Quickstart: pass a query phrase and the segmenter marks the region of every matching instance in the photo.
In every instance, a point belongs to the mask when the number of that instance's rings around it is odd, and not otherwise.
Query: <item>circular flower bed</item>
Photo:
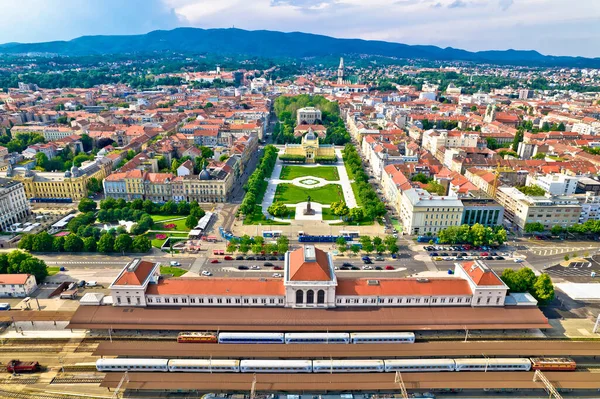
[[[155,238],[159,240],[165,239],[168,237],[164,234],[157,234],[156,233]]]
[[[176,224],[172,223],[168,223],[170,224],[165,224],[163,227],[166,229],[172,229],[176,227]]]

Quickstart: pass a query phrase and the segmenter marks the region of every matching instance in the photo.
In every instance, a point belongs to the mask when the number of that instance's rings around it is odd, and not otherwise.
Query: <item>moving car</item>
[[[205,270],[201,272],[202,276],[212,276],[212,273],[208,271]]]
[[[217,259],[212,259],[210,262],[210,263],[215,264],[219,263],[219,260]]]
[[[176,261],[171,261],[170,264],[172,266],[179,266],[181,265],[180,262]]]
[[[272,277],[276,278],[280,278],[283,277],[282,274],[278,273],[274,273],[273,275],[272,273]]]
[[[239,267],[238,265],[238,270],[248,270],[249,268],[249,267],[244,265],[240,265]]]

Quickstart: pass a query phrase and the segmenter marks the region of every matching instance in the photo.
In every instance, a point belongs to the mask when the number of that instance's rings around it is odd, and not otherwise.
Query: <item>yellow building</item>
[[[335,157],[334,145],[327,145],[319,144],[319,139],[317,135],[315,135],[311,128],[303,137],[301,144],[285,144],[284,155],[298,156],[302,156],[306,157],[306,163],[315,163],[317,158],[322,157]]]
[[[80,200],[88,196],[87,183],[92,178],[96,178],[100,183],[110,173],[111,165],[109,162],[94,161],[85,163],[79,168],[74,166],[68,171],[63,173],[49,172],[38,172],[30,170],[18,170],[22,168],[9,169],[5,172],[0,173],[0,177],[4,177],[18,181],[23,183],[27,199],[43,198],[70,199],[74,201]]]

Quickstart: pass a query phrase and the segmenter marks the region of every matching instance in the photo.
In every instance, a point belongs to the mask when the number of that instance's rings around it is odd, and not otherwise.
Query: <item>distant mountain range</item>
[[[68,41],[58,41],[39,43],[8,43],[0,45],[0,53],[13,54],[44,53],[71,56],[134,53],[146,53],[158,51],[172,51],[186,53],[226,55],[243,55],[269,58],[282,57],[294,58],[349,55],[356,54],[445,61],[471,61],[479,63],[579,67],[600,67],[600,58],[552,56],[543,55],[536,51],[524,51],[516,50],[471,52],[453,48],[442,48],[434,46],[412,45],[397,43],[356,39],[340,39],[327,36],[296,32],[288,33],[262,30],[250,31],[235,28],[221,29],[179,28],[168,31],[155,31],[140,35],[118,36],[84,36]]]

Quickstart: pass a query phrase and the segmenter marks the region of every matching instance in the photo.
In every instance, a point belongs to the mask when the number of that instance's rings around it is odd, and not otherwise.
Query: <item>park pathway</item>
[[[271,217],[267,209],[273,204],[276,190],[278,185],[283,183],[288,184],[292,184],[298,187],[308,189],[326,186],[329,184],[336,184],[341,186],[345,202],[348,208],[353,208],[358,206],[351,184],[352,182],[349,178],[345,166],[343,162],[341,150],[336,149],[337,162],[333,166],[337,168],[339,180],[335,181],[328,181],[317,177],[305,176],[291,180],[281,180],[280,178],[282,169],[284,164],[278,159],[271,175],[261,206],[263,214],[269,218],[280,221],[290,221]],[[312,178],[319,182],[314,185],[307,185],[300,183],[300,180],[304,180],[308,178]],[[288,206],[298,208],[300,206],[305,207],[305,203],[300,204],[285,204]],[[304,167],[308,169],[320,165],[295,165],[293,166]],[[321,204],[328,208],[330,204]],[[284,151],[280,149],[279,154],[281,155]],[[337,223],[337,220],[327,222]]]

